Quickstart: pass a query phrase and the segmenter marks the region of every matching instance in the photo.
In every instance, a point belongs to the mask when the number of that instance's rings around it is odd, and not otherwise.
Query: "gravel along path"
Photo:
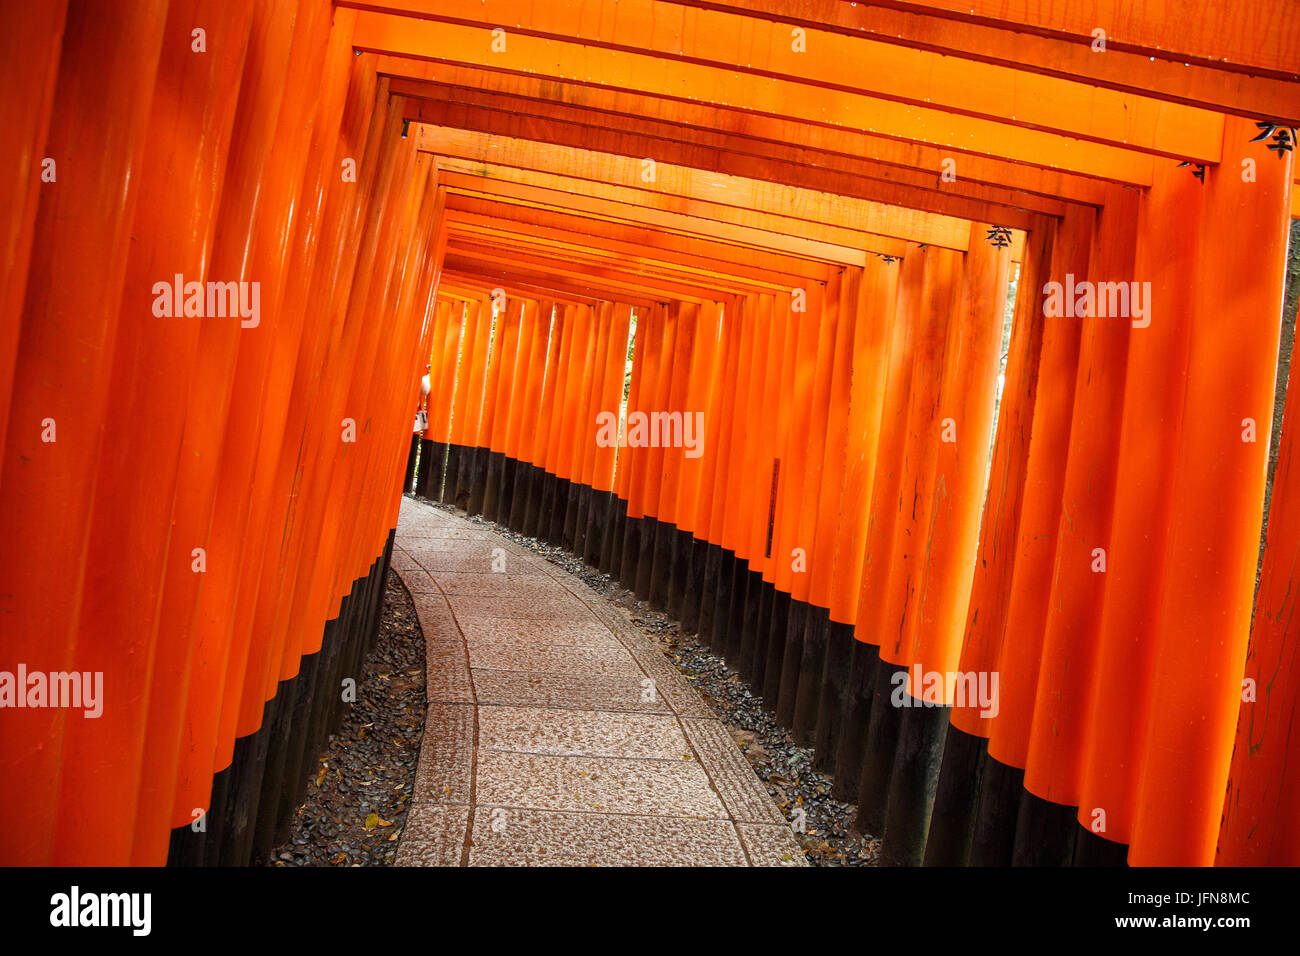
[[[385,586],[379,638],[358,682],[356,702],[313,766],[304,803],[298,808],[290,840],[273,850],[266,866],[391,866],[412,796],[426,713],[425,643],[411,598],[395,570],[389,570]]]
[[[813,749],[797,746],[788,731],[777,723],[762,701],[724,660],[700,644],[694,634],[682,634],[679,623],[641,601],[619,583],[564,550],[514,532],[476,515],[467,520],[489,529],[534,552],[581,579],[588,587],[625,611],[632,620],[692,684],[730,732],[786,818],[792,819],[796,807],[805,811],[805,833],[795,833],[810,864],[820,866],[878,866],[879,839],[851,830],[857,807],[831,797],[831,777],[812,768]],[[455,514],[453,507],[437,504],[440,509]]]

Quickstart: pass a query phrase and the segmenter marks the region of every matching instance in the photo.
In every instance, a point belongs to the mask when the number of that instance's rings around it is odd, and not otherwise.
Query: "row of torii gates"
[[[51,0],[0,8],[4,176],[0,337],[0,863],[247,863],[282,838],[309,766],[342,707],[337,690],[373,641],[424,365],[433,382],[416,490],[569,546],[702,634],[806,743],[896,862],[935,864],[1292,864],[1300,862],[1300,697],[1292,575],[1300,543],[1295,407],[1284,419],[1257,592],[1290,217],[1300,217],[1294,144],[1300,117],[1300,10],[1292,0],[1127,4],[1104,0],[589,0],[561,4],[513,0]],[[648,441],[638,414],[662,422],[700,422],[696,444]],[[69,673],[104,676],[98,717],[70,701]],[[601,412],[617,415],[619,441],[598,440]],[[1016,276],[1014,318],[1002,344],[1009,278]]]

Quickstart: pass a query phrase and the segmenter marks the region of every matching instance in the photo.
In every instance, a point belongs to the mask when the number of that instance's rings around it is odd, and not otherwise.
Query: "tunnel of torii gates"
[[[0,6],[3,243],[0,339],[0,859],[25,864],[247,863],[283,837],[323,740],[348,705],[340,691],[373,644],[403,487],[567,547],[700,634],[805,744],[893,861],[916,864],[1300,864],[1300,693],[1293,570],[1300,555],[1300,485],[1294,392],[1273,438],[1289,220],[1299,215],[1294,144],[1300,117],[1300,9],[1294,1],[1120,4],[1106,0],[599,0],[545,4],[522,0],[48,0]],[[429,365],[428,427],[417,447],[411,429]],[[1260,562],[1270,445],[1279,450]]]

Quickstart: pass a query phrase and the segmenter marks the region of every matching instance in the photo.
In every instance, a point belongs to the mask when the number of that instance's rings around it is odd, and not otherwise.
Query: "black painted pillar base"
[[[905,709],[901,718],[893,768],[881,854],[883,863],[901,866],[920,866],[923,860],[950,711],[944,706],[916,706],[920,703],[912,698],[912,706]]]
[[[588,489],[588,503],[586,529],[586,540],[583,555],[584,562],[594,567],[601,568],[606,549],[613,498],[612,491]]]
[[[416,475],[417,457],[422,439],[419,433],[414,433],[411,440],[404,477],[404,482],[401,490],[402,494],[412,493]]]
[[[432,496],[435,500],[440,490],[442,471],[445,460],[445,445],[437,444],[427,439],[421,439],[418,469],[415,478],[414,494],[418,497],[429,501]]]
[[[545,541],[554,546],[560,546],[563,541],[564,523],[569,485],[568,481],[556,475],[552,483],[552,493],[550,505],[546,512],[548,517],[544,518],[545,526]]]
[[[965,866],[969,862],[975,826],[975,808],[987,757],[986,740],[950,725],[947,732],[924,860],[925,866]]]
[[[539,519],[542,513],[542,495],[547,477],[546,472],[539,466],[530,466],[530,477],[527,487],[523,521],[520,532],[529,537],[536,538],[538,534]]]
[[[714,645],[715,637],[716,608],[718,600],[721,571],[724,563],[734,559],[734,554],[729,555],[720,546],[705,542],[703,565],[698,565],[703,573],[700,587],[697,628],[696,629],[701,644],[710,648]]]
[[[564,541],[564,526],[567,510],[570,485],[569,480],[556,475],[554,482],[553,493],[549,514],[547,536],[548,542],[554,546],[562,546]]]
[[[975,829],[972,838],[969,866],[1006,867],[1012,865],[1020,800],[1023,790],[1024,770],[1010,767],[987,755],[976,805]]]
[[[804,601],[791,599],[790,610],[781,665],[781,672],[775,711],[778,722],[787,728],[793,726],[795,708],[805,629],[810,606]]]
[[[781,601],[782,593],[770,586],[765,586],[760,595],[759,611],[754,634],[754,644],[751,654],[752,659],[749,665],[751,676],[747,679],[754,693],[760,697],[768,665],[768,649],[773,627],[773,616],[788,612],[788,601]]]
[[[743,591],[738,597],[736,593],[738,581],[742,587],[748,576],[748,561],[731,550],[723,549],[719,564],[719,579],[716,586],[712,641],[711,646],[713,653],[726,658],[730,666],[734,666],[736,658],[729,653],[731,644],[739,644],[739,623],[734,616],[736,608],[743,605]]]
[[[1077,818],[1078,808],[1050,802],[1026,791],[1021,795],[1012,861],[1012,866],[1049,867],[1066,867],[1071,865],[1075,854],[1074,841],[1078,829]]]
[[[651,586],[655,546],[657,519],[647,514],[641,522],[634,591],[638,600],[649,601],[651,594]]]
[[[762,682],[754,686],[762,688],[763,705],[770,712],[775,714],[780,696],[782,670],[791,612],[795,603],[789,593],[777,590],[769,584],[765,586],[772,589],[770,621],[766,632]]]
[[[497,519],[498,523],[512,530],[517,530],[511,520],[511,516],[514,505],[514,494],[516,475],[520,463],[514,459],[503,456],[502,463]]]
[[[623,587],[635,592],[638,574],[641,536],[644,518],[628,516],[624,522],[622,552],[620,557],[618,578]]]
[[[856,800],[863,756],[875,691],[875,676],[879,658],[877,646],[854,639],[850,654],[847,689],[842,712],[840,736],[836,752],[832,794],[835,799],[847,802]]]
[[[562,521],[558,546],[572,553],[576,551],[575,543],[576,539],[578,519],[578,503],[582,487],[576,482],[570,480],[565,483],[564,493],[562,497]]]
[[[198,843],[193,864],[183,863],[180,865],[211,866],[222,865],[220,850],[223,840],[223,832],[227,825],[227,816],[231,799],[233,767],[226,767],[214,775],[213,786],[208,810],[204,819],[207,826],[206,831],[200,831],[196,838]],[[188,833],[182,829],[186,836],[193,832],[192,826]]]
[[[224,826],[221,830],[220,861],[229,865],[245,866],[251,862],[252,842],[256,818],[260,802],[261,786],[272,736],[270,722],[275,710],[275,701],[268,701],[264,706],[261,730],[236,741],[235,755],[232,761],[231,793],[236,797],[231,802]]]
[[[698,634],[704,601],[705,586],[706,580],[705,571],[712,548],[707,541],[691,536],[689,542],[690,549],[685,580],[681,618],[682,632]]]
[[[734,669],[738,670],[745,638],[745,627],[754,628],[756,620],[760,597],[758,589],[764,585],[760,572],[749,570],[746,562],[741,573],[741,565],[737,566],[737,576],[733,576],[731,599],[729,635],[724,655],[731,663]]]
[[[877,669],[875,690],[858,788],[858,815],[854,824],[855,829],[879,837],[884,835],[894,758],[897,746],[902,710],[896,703],[898,695],[893,694],[899,683],[897,676],[906,674],[906,668],[891,664],[882,659]]]
[[[815,768],[834,775],[845,702],[848,695],[852,651],[855,644],[853,625],[832,620],[828,619],[828,631],[813,741]]]
[[[677,531],[674,523],[656,520],[653,542],[649,602],[656,610],[666,611],[668,607],[668,589],[672,568],[674,553],[673,546]]]
[[[796,742],[802,746],[809,746],[814,743],[817,719],[822,693],[826,653],[829,640],[830,622],[828,609],[809,603],[803,635],[802,657],[799,667],[791,728]]]
[[[770,620],[772,594],[759,575],[751,575],[746,582],[746,593],[741,620],[740,641],[736,656],[736,668],[744,680],[753,684],[755,646],[758,642],[758,633],[760,626]]]
[[[463,482],[460,471],[463,467],[463,456],[467,450],[463,445],[447,445],[447,478],[442,484],[442,504],[460,507],[458,499]]]
[[[490,521],[498,521],[502,471],[504,465],[504,455],[500,452],[489,450],[486,459],[483,496],[481,511],[484,518]]]
[[[521,461],[516,461],[508,522],[508,526],[516,532],[523,533],[532,486],[537,470],[534,465]]]
[[[266,847],[266,851],[288,839],[290,835],[296,791],[291,782],[304,778],[307,773],[305,762],[308,758],[306,745],[311,734],[310,718],[317,703],[317,697],[322,693],[320,676],[325,655],[318,651],[302,657],[299,673],[293,681],[296,685],[292,721],[283,735],[288,742],[279,786],[273,791],[276,804],[273,829]]]
[[[539,493],[539,511],[533,536],[544,542],[551,542],[551,530],[554,523],[556,506],[556,497],[559,484],[558,476],[547,472],[543,476]]]
[[[1076,867],[1122,867],[1127,866],[1128,845],[1111,841],[1079,824],[1075,837],[1075,849],[1072,865]]]
[[[606,522],[606,529],[601,551],[600,569],[615,580],[619,579],[622,555],[622,546],[626,523],[627,501],[610,492]]]
[[[483,513],[485,487],[490,450],[485,447],[475,447],[470,456],[468,482],[468,496],[466,511],[468,515],[475,515]]]
[[[280,814],[279,795],[288,789],[292,789],[292,782],[299,778],[290,778],[287,787],[285,774],[289,753],[288,746],[271,747],[267,756],[258,799],[262,809],[254,821],[251,855],[254,859],[265,857],[275,845],[274,837]],[[297,698],[297,684],[291,679],[278,682],[277,692],[273,702],[280,702],[269,714],[264,715],[264,726],[269,726],[270,740],[283,740],[293,736]],[[300,667],[299,677],[304,674]]]
[[[585,554],[587,546],[591,496],[592,489],[587,485],[578,483],[576,488],[574,513],[572,519],[573,529],[569,551],[581,559]]]
[[[691,545],[693,539],[691,533],[674,526],[674,531],[669,544],[671,551],[668,573],[666,605],[668,615],[677,621],[682,622],[687,582],[689,578],[689,565],[693,552]]]
[[[724,657],[731,632],[731,614],[734,597],[733,592],[735,581],[740,569],[747,566],[747,561],[737,556],[734,550],[719,548],[717,579],[715,583],[714,607],[709,639],[709,644],[713,652]]]

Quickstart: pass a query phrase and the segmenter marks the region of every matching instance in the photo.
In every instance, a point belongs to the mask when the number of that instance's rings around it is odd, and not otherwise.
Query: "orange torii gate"
[[[1285,0],[1205,4],[1198,19],[1171,21],[1174,5],[968,0],[845,4],[829,0],[620,0],[580,5],[440,0],[141,0],[111,14],[77,0],[0,11],[7,199],[0,347],[0,532],[15,545],[0,555],[0,791],[11,820],[0,837],[2,863],[245,863],[283,833],[309,760],[340,712],[337,689],[373,640],[423,366],[432,380],[416,493],[565,546],[681,620],[728,660],[826,769],[895,862],[1187,864],[1300,862],[1290,727],[1299,694],[1288,608],[1297,529],[1292,427],[1283,431],[1258,597],[1255,593],[1289,217],[1300,215],[1294,144],[1300,113],[1300,23]],[[53,706],[19,674],[104,676],[103,716]],[[1003,327],[1010,275],[1018,276],[1009,341]]]

